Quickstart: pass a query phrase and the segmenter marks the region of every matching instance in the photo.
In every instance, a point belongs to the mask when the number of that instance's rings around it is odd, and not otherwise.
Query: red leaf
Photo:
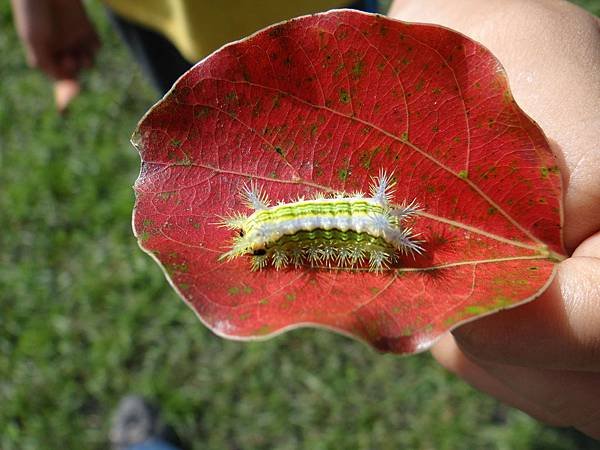
[[[341,10],[301,18],[270,27],[249,38],[224,47],[191,69],[141,121],[133,139],[142,157],[141,173],[135,187],[137,198],[133,227],[143,249],[156,257],[171,283],[207,326],[221,336],[239,339],[265,337],[299,325],[323,326],[365,340],[380,350],[407,353],[426,349],[442,333],[464,321],[533,299],[550,283],[555,263],[564,253],[561,238],[561,178],[542,130],[514,104],[501,64],[482,46],[451,30],[435,26],[409,24],[355,11]],[[235,211],[249,212],[237,195],[250,178],[257,180],[273,200],[291,201],[298,196],[333,190],[364,191],[381,167],[394,172],[399,181],[394,202],[417,199],[423,210],[414,223],[425,242],[422,258],[405,257],[404,266],[383,274],[297,270],[251,272],[245,257],[227,263],[217,259],[228,247],[233,232],[218,227],[219,217]]]

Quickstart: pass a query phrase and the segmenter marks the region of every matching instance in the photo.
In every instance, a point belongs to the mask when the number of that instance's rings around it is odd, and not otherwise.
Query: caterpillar
[[[272,206],[265,192],[255,183],[245,185],[241,195],[246,206],[255,211],[248,216],[238,212],[222,219],[220,225],[235,232],[231,249],[221,255],[220,260],[231,260],[243,256],[251,256],[251,270],[256,271],[264,269],[270,265],[278,270],[288,267],[314,267],[334,269],[351,269],[366,267],[373,272],[381,272],[397,262],[401,255],[421,254],[423,249],[411,227],[404,226],[404,222],[418,212],[419,208],[415,201],[397,206],[391,204],[395,183],[392,176],[380,171],[379,176],[371,178],[370,198],[360,192],[349,194],[341,192],[329,198],[321,193],[311,199],[300,198],[290,203],[280,203]]]

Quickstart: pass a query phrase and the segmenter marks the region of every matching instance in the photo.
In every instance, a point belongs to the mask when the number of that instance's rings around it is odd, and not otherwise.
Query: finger
[[[80,87],[79,82],[75,79],[61,79],[54,82],[54,96],[56,108],[59,113],[64,114],[66,113],[70,104],[80,91]]]
[[[580,245],[576,249],[573,254],[573,256],[579,256],[583,257],[587,256],[592,257],[600,257],[600,230],[595,235],[586,240]]]
[[[491,315],[461,326],[453,332],[461,349],[479,360],[514,365],[543,368],[600,371],[600,305],[600,258],[581,256],[575,256],[564,261],[558,265],[557,275],[548,289],[537,299],[527,304]]]
[[[433,356],[445,367],[455,373],[477,388],[492,395],[502,401],[518,408],[547,423],[558,426],[573,426],[595,438],[600,438],[600,404],[597,400],[600,395],[600,375],[595,373],[536,369],[477,361],[464,354],[451,337],[446,336],[432,351]]]
[[[533,417],[550,425],[557,426],[563,425],[563,422],[535,404],[515,392],[509,387],[495,377],[488,373],[485,369],[474,362],[463,352],[457,346],[451,334],[445,334],[431,350],[433,356],[444,367],[462,378],[477,389],[490,395],[509,405],[526,412]]]
[[[55,79],[61,76],[60,60],[50,49],[43,45],[32,46],[28,45],[26,47],[26,54],[27,62],[30,67],[38,69],[44,73],[49,77]]]
[[[38,68],[39,66],[39,61],[37,56],[34,50],[28,45],[26,45],[25,48],[26,60],[29,67],[34,68]]]

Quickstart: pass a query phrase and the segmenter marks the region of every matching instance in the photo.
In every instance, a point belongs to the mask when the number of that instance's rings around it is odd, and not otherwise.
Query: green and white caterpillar
[[[365,267],[374,272],[380,272],[397,262],[400,255],[420,254],[423,250],[411,228],[404,226],[404,222],[415,214],[419,209],[415,202],[397,206],[390,205],[395,183],[391,176],[381,171],[378,177],[373,177],[369,198],[361,193],[350,194],[340,193],[331,198],[321,195],[309,200],[301,198],[294,202],[271,205],[264,192],[254,183],[245,186],[242,194],[247,206],[255,211],[248,216],[239,213],[224,219],[221,225],[237,232],[231,249],[222,255],[220,259],[232,260],[241,256],[251,256],[251,269],[255,271],[265,268],[270,264],[277,270],[292,266],[299,269],[304,266],[337,269],[352,269]]]

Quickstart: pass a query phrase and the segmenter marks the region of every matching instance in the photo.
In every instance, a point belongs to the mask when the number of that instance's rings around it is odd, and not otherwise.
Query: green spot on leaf
[[[271,328],[269,325],[266,324],[261,326],[254,331],[254,335],[258,335],[259,336],[268,334],[270,332]]]
[[[165,264],[165,268],[166,270],[169,274],[180,273],[187,273],[189,269],[187,263],[183,262],[181,263],[175,263]]]
[[[235,286],[228,288],[228,293],[230,296],[234,296],[239,294],[240,290],[240,288],[236,286]]]
[[[550,171],[547,167],[541,167],[540,170],[542,178],[548,178]]]
[[[248,295],[252,293],[253,289],[249,286],[243,284],[240,286],[231,286],[228,290],[228,294],[232,296],[233,296],[241,294]]]
[[[186,153],[184,151],[184,158],[180,159],[176,162],[176,165],[181,166],[190,167],[192,164],[192,160],[190,156]]]
[[[415,90],[416,92],[420,92],[424,88],[425,82],[423,78],[419,78],[415,86]]]
[[[469,315],[475,315],[482,314],[488,311],[488,308],[478,305],[469,305],[471,306],[467,306],[464,310],[465,313]]]
[[[512,299],[503,295],[500,295],[494,298],[494,304],[493,309],[500,308],[504,308],[510,306],[512,303]]]
[[[347,90],[344,89],[340,89],[339,95],[339,99],[342,103],[346,104],[350,102],[350,96]]]
[[[468,171],[466,170],[461,170],[458,174],[459,178],[463,179],[467,179],[468,177]]]
[[[231,91],[227,93],[225,99],[228,104],[230,104],[237,103],[238,99],[237,93],[235,91]]]
[[[273,97],[272,102],[273,109],[276,109],[280,107],[280,104],[281,94],[278,93]]]
[[[364,67],[364,63],[363,60],[359,60],[361,61],[356,62],[352,68],[352,74],[354,78],[360,78],[363,72]]]
[[[165,191],[167,192],[162,192],[159,194],[159,198],[164,201],[168,201],[170,198],[175,196],[177,192],[173,191]]]
[[[209,114],[211,110],[209,107],[205,106],[196,106],[194,110],[194,116],[197,118],[201,118],[208,115]]]
[[[401,335],[405,337],[411,336],[413,333],[413,328],[409,326],[404,326],[401,331]]]
[[[350,174],[350,170],[347,168],[341,168],[338,172],[338,176],[340,180],[345,181],[347,180]]]

